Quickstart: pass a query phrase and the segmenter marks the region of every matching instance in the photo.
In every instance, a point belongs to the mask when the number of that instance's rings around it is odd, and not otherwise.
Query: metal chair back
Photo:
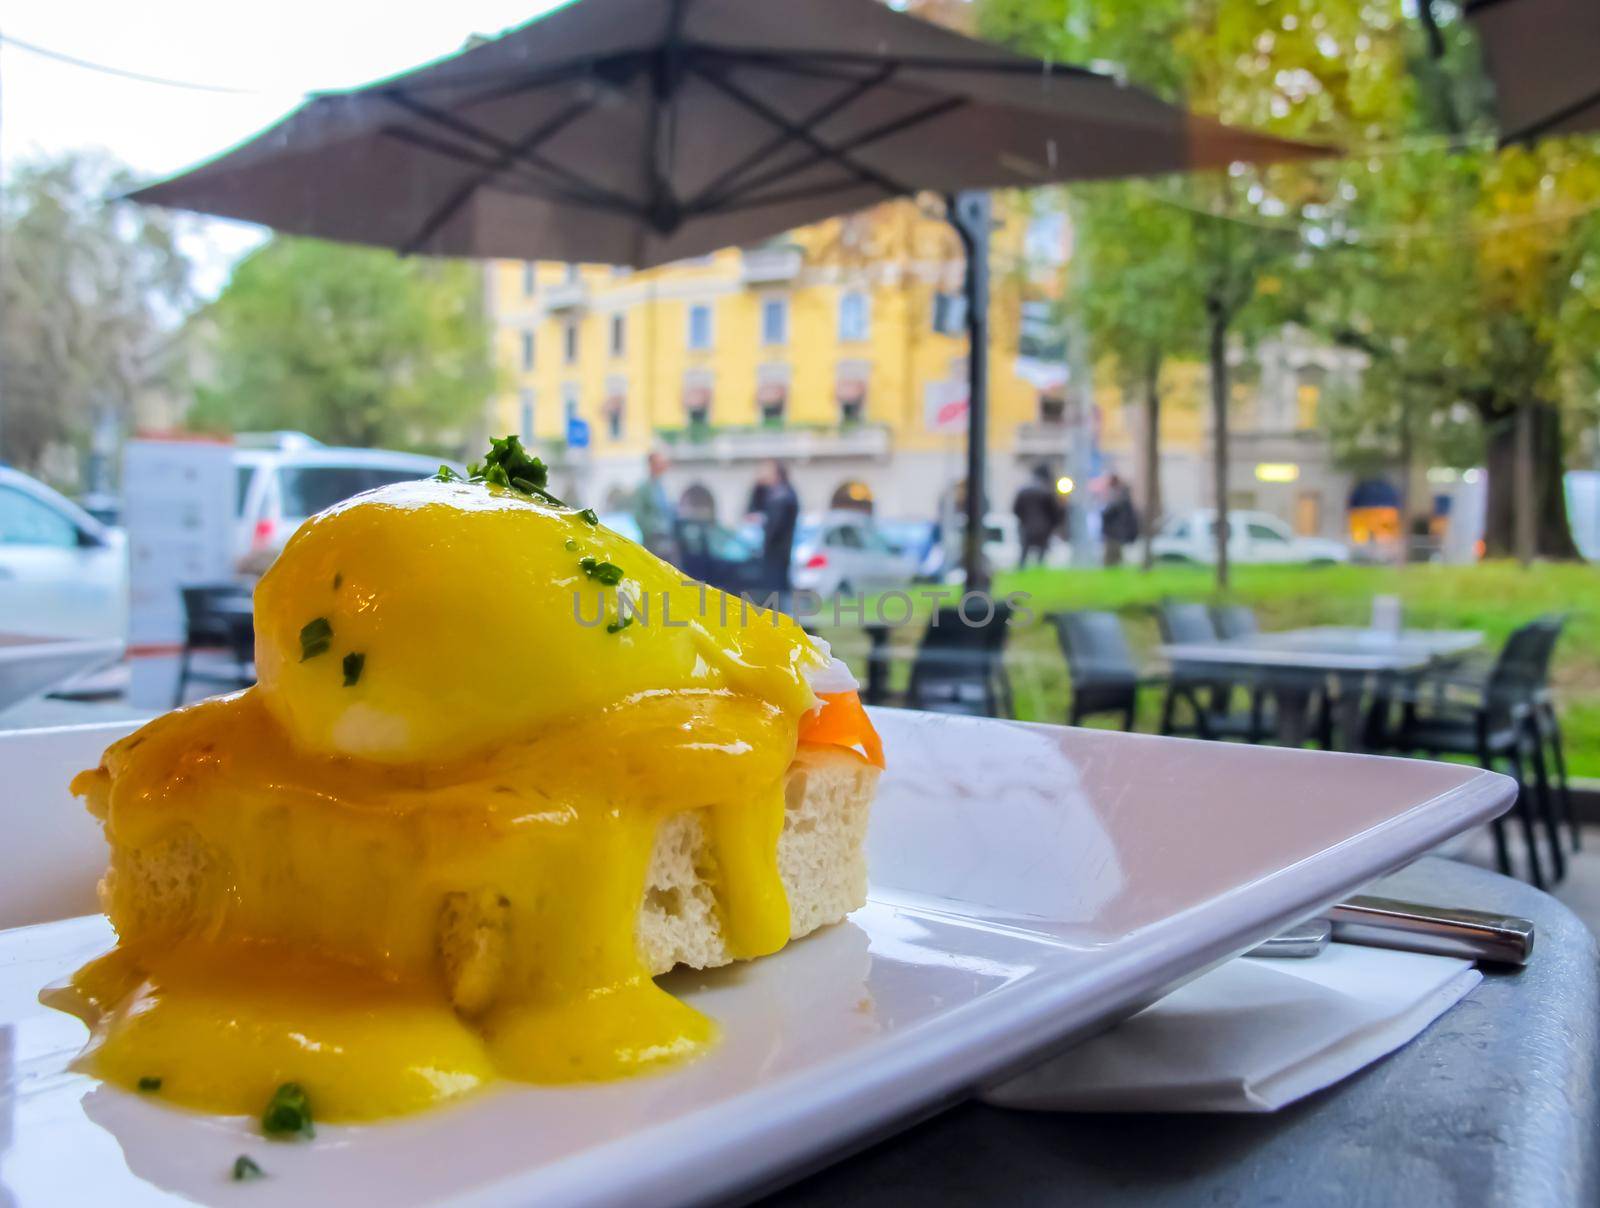
[[[1254,636],[1260,632],[1260,626],[1254,610],[1245,605],[1214,605],[1210,611],[1215,631],[1219,637],[1225,640]]]
[[[1131,718],[1135,710],[1139,671],[1120,620],[1114,613],[1103,611],[1079,611],[1050,615],[1067,664],[1071,689],[1070,723],[1076,724],[1087,716],[1115,711]]]
[[[1162,640],[1168,644],[1209,643],[1217,640],[1218,632],[1209,612],[1204,604],[1164,601],[1157,607],[1157,618]]]
[[[913,665],[906,697],[908,707],[930,711],[985,716],[1003,716],[1009,713],[1010,697],[1003,664],[1003,651],[1012,610],[1003,602],[995,600],[985,617],[969,617],[958,607],[950,606],[938,608],[925,631]]]

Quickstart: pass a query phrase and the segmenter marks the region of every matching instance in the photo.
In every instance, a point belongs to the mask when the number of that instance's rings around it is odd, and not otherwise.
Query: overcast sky
[[[0,36],[122,71],[238,91],[206,91],[129,79],[46,58],[12,43],[0,43],[0,165],[8,167],[18,159],[86,147],[101,148],[151,179],[171,174],[238,142],[284,115],[309,90],[357,85],[449,53],[475,33],[494,34],[558,5],[559,0],[448,0],[442,3],[409,3],[403,0],[276,0],[270,4],[223,0],[7,0]],[[218,287],[228,261],[259,237],[254,228],[213,221],[191,241],[207,290]]]

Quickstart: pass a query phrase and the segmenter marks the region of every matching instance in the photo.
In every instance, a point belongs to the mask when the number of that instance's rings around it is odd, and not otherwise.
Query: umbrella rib
[[[400,249],[403,255],[414,253],[423,245],[447,222],[456,215],[485,184],[502,173],[519,159],[556,134],[592,108],[594,101],[582,97],[511,145],[495,160],[485,165],[430,213],[412,238]]]
[[[718,71],[697,66],[690,68],[708,82],[784,133],[790,141],[798,141],[809,147],[817,158],[834,161],[852,173],[862,182],[876,185],[892,196],[915,192],[901,183],[851,158],[845,150],[831,146],[818,137],[810,130],[798,125],[722,76]]]
[[[635,208],[629,200],[532,151],[517,153],[512,145],[497,136],[451,114],[420,102],[402,90],[392,89],[378,94],[392,104],[416,116],[449,130],[470,141],[476,142],[501,155],[512,154],[513,158],[558,178],[592,202],[609,204],[634,213]]]
[[[846,154],[944,115],[969,103],[965,97],[952,96],[941,99],[929,105],[852,137],[834,149],[841,154]],[[797,157],[777,166],[747,182],[737,191],[717,199],[717,204],[724,207],[733,202],[741,202],[752,193],[804,169],[827,157],[813,151],[803,156]]]
[[[718,213],[727,213],[815,198],[862,187],[862,182],[854,177],[843,180],[794,188],[756,196],[745,195],[719,207]]]
[[[704,187],[696,198],[686,204],[686,209],[693,212],[712,209],[718,204],[720,194],[752,168],[793,140],[787,133],[780,133],[764,143]],[[860,79],[849,88],[804,116],[799,124],[809,131],[855,102],[867,93],[887,82],[895,73],[896,67],[890,63],[868,77]]]
[[[494,161],[469,148],[464,148],[405,127],[395,126],[380,127],[379,133],[441,156],[482,169],[493,167]],[[589,205],[634,215],[634,208],[618,206],[604,199],[556,187],[544,179],[518,173],[507,183],[515,183],[532,194],[556,200]]]
[[[1021,58],[983,60],[935,56],[903,56],[851,51],[780,51],[719,45],[701,48],[701,52],[755,65],[779,68],[798,62],[836,63],[851,65],[880,65],[891,58],[901,73],[912,71],[1022,74],[1031,76],[1061,74],[1083,77],[1113,84],[1115,78],[1079,65]]]

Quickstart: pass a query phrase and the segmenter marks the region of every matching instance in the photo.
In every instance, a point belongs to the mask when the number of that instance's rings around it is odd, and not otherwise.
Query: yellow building
[[[807,509],[871,500],[882,515],[931,515],[964,473],[966,339],[947,300],[959,294],[965,265],[958,239],[942,218],[907,200],[809,227],[757,248],[727,250],[653,271],[501,261],[492,267],[487,286],[504,386],[490,406],[491,429],[516,432],[538,445],[561,483],[578,496],[614,508],[641,478],[646,451],[659,446],[671,455],[673,488],[726,519],[741,516],[757,462],[774,456],[786,462]],[[994,238],[995,281],[991,307],[990,435],[999,463],[1013,453],[1060,458],[1064,444],[1031,447],[1024,436],[1041,416],[1040,384],[1059,393],[1060,370],[1018,360],[1023,283],[1017,272],[1025,224],[1015,216],[1000,220]],[[568,447],[572,420],[587,430],[588,448]],[[991,494],[1009,503],[1010,475]]]
[[[741,516],[760,460],[773,456],[786,463],[806,511],[870,503],[881,517],[933,517],[949,505],[965,475],[965,334],[949,300],[959,296],[965,265],[958,238],[935,208],[903,200],[789,233],[760,247],[724,251],[649,271],[546,263],[496,262],[485,277],[502,383],[485,416],[491,431],[519,433],[551,463],[558,489],[607,511],[622,508],[643,476],[646,452],[663,447],[674,464],[667,483],[682,505],[734,522]],[[1092,421],[1077,425],[1064,363],[1023,354],[1024,302],[1060,286],[1069,239],[1063,223],[1029,225],[1024,208],[1001,203],[991,247],[990,507],[1002,512],[1033,468],[1120,473],[1140,490],[1142,412],[1105,372],[1096,386]],[[1325,378],[1348,371],[1325,352],[1290,340],[1265,343],[1239,369],[1236,396],[1232,507],[1266,507],[1304,532],[1338,533],[1348,482],[1329,466],[1326,442],[1315,429],[1316,396]],[[1164,381],[1161,475],[1168,514],[1210,505],[1209,429],[1204,366],[1180,363]],[[1258,476],[1261,465],[1298,467],[1288,483]]]

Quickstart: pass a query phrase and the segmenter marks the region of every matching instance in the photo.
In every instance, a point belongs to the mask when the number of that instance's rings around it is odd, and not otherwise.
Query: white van
[[[322,446],[307,438],[285,434],[275,441],[276,447],[255,447],[244,441],[236,448],[235,555],[240,569],[248,573],[262,573],[304,519],[353,495],[396,482],[428,477],[437,471],[441,459],[394,451]]]

